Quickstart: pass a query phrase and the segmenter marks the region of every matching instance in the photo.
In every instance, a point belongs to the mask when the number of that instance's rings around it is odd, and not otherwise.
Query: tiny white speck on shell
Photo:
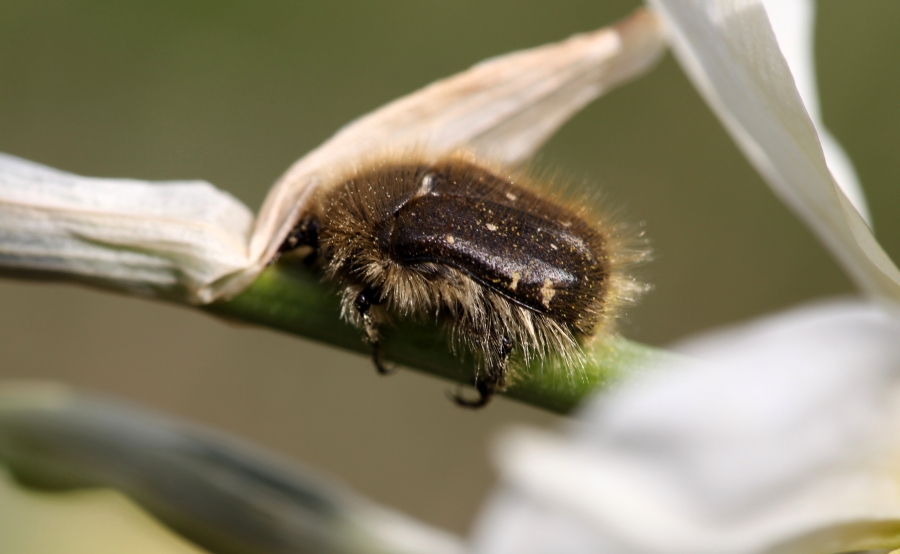
[[[506,193],[505,194],[506,198],[510,200],[510,201],[514,201],[518,198],[515,194],[508,192]]]
[[[510,290],[515,291],[519,282],[521,278],[521,276],[519,272],[513,272],[511,282],[509,286]]]
[[[451,235],[446,235],[445,240],[448,244],[453,244],[456,242],[454,237]]]
[[[553,287],[554,283],[551,279],[547,278],[544,282],[542,287],[540,290],[542,297],[542,302],[545,307],[549,308],[549,304],[553,297],[555,296],[556,292]]]
[[[491,231],[495,231],[499,228],[496,225],[488,223],[487,225],[486,223],[486,228]]]

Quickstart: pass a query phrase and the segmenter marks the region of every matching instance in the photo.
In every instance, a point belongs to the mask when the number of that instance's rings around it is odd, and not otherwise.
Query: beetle
[[[461,343],[477,354],[479,366],[474,384],[479,398],[471,400],[455,395],[456,403],[470,408],[483,407],[510,382],[510,360],[513,355],[526,362],[552,355],[562,356],[572,366],[583,362],[583,345],[595,335],[610,333],[618,308],[636,297],[645,288],[628,274],[627,268],[646,257],[647,251],[624,227],[599,218],[585,201],[569,199],[523,174],[512,176],[500,168],[461,153],[433,159],[418,155],[375,159],[319,187],[281,247],[281,253],[311,246],[309,260],[323,272],[325,280],[339,285],[343,318],[362,329],[371,346],[374,364],[380,373],[388,373],[382,357],[380,330],[391,316],[437,319],[456,343]]]

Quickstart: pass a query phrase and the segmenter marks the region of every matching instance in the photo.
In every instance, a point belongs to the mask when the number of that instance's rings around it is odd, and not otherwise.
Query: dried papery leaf
[[[826,162],[819,136],[799,94],[760,0],[647,0],[666,22],[672,47],[681,64],[738,145],[776,194],[808,224],[863,290],[876,297],[900,298],[900,272],[875,239],[869,227],[833,177]]]
[[[462,73],[432,84],[351,123],[322,145],[299,160],[275,185],[263,205],[250,245],[250,267],[219,285],[213,285],[210,297],[232,296],[251,282],[272,256],[295,222],[312,190],[331,175],[381,152],[425,151],[439,155],[463,149],[501,163],[514,165],[528,157],[571,116],[595,98],[645,71],[660,57],[664,44],[660,23],[649,10],[639,10],[626,20],[605,29],[573,37],[568,40],[487,60]]]
[[[0,270],[11,275],[43,276],[85,281],[95,285],[196,303],[204,303],[212,300],[202,292],[210,283],[247,266],[247,242],[253,218],[249,209],[230,195],[205,182],[196,181],[150,182],[128,179],[106,179],[81,177],[0,153]]]
[[[456,76],[438,82],[386,106],[348,125],[324,144],[298,161],[273,187],[254,227],[249,210],[229,195],[203,182],[150,183],[141,180],[83,178],[9,156],[0,156],[0,265],[7,274],[38,274],[85,281],[102,286],[201,304],[236,295],[258,276],[294,224],[307,196],[319,183],[385,151],[400,152],[412,150],[442,154],[463,149],[511,166],[530,156],[566,120],[596,97],[646,70],[663,51],[662,29],[655,15],[641,9],[625,21],[602,30],[570,38],[565,41],[488,60]]]

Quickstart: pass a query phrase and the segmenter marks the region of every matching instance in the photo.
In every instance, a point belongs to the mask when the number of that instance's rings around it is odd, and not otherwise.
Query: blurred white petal
[[[774,190],[814,231],[863,290],[874,296],[900,299],[900,272],[878,244],[866,222],[831,175],[815,126],[794,83],[788,64],[782,54],[761,0],[648,0],[666,22],[671,45],[682,66],[745,154]],[[807,60],[796,62],[801,85],[808,91],[814,91],[811,64],[802,49],[792,46],[788,51],[796,61],[806,56]],[[846,177],[848,165],[842,168],[835,142],[829,148],[834,161],[832,165],[845,186],[851,186]],[[814,103],[815,95],[807,92],[807,102]],[[784,44],[796,44],[785,39]]]
[[[816,127],[828,167],[838,184],[865,220],[871,225],[871,220],[864,194],[851,161],[840,145],[825,127],[822,120],[816,80],[814,48],[815,3],[811,0],[762,0],[782,53],[789,67],[798,91],[810,117]]]
[[[498,455],[505,487],[481,519],[476,552],[529,554],[607,552],[644,554],[831,553],[900,546],[900,329],[898,321],[871,306],[847,303],[806,308],[687,343],[681,350],[705,362],[652,372],[591,404],[567,439],[533,431],[520,431],[505,438]]]
[[[276,184],[270,192],[261,210],[250,246],[251,268],[216,290],[215,295],[229,295],[241,290],[273,255],[293,225],[309,194],[323,180],[379,153],[416,150],[439,154],[465,149],[501,163],[516,164],[530,156],[572,115],[602,94],[644,72],[661,56],[665,44],[657,16],[646,10],[639,10],[622,22],[595,32],[574,36],[567,40],[486,60],[468,70],[437,82],[386,105],[346,126],[325,143],[296,162]]]
[[[230,195],[205,182],[150,182],[128,179],[106,179],[81,177],[0,153],[0,270],[15,275],[63,276],[102,286],[194,302],[210,301],[201,292],[206,285],[247,266],[247,243],[253,219],[249,209]]]

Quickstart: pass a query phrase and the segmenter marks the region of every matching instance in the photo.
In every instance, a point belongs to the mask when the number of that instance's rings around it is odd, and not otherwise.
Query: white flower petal
[[[815,18],[815,3],[811,0],[763,0],[764,5],[781,51],[791,71],[795,84],[808,113],[818,132],[828,166],[837,183],[848,197],[864,219],[871,225],[871,220],[864,194],[851,161],[839,144],[825,127],[822,121],[816,80],[813,37]]]
[[[684,364],[651,373],[592,403],[570,441],[532,431],[508,436],[499,453],[503,477],[508,487],[481,521],[481,552],[555,553],[598,552],[596,545],[613,545],[608,552],[690,554],[837,552],[897,546],[900,511],[900,322],[869,305],[836,304],[800,310],[686,344],[683,351],[704,360],[704,364]],[[554,541],[573,544],[572,549],[554,549]],[[509,498],[516,497],[520,505],[511,510]],[[556,514],[547,520],[535,514]]]
[[[252,213],[235,198],[205,182],[170,182],[156,183],[127,179],[106,179],[81,177],[0,153],[0,269],[13,274],[35,273],[90,282],[97,285],[201,303],[212,299],[202,296],[204,286],[247,266],[247,243],[252,220]]]
[[[900,299],[900,272],[878,244],[865,221],[832,176],[814,125],[795,86],[788,66],[780,51],[761,0],[648,0],[666,22],[674,52],[690,77],[744,153],[773,189],[814,231],[863,290],[872,295]]]
[[[815,5],[812,0],[762,0],[770,23],[777,40],[779,48],[789,67],[798,91],[810,116],[820,113],[814,58],[814,39]]]
[[[528,157],[571,116],[595,98],[645,71],[662,55],[664,44],[661,28],[655,14],[639,9],[634,15],[616,25],[556,43],[489,59],[459,74],[437,82],[385,106],[347,125],[328,141],[296,162],[272,189],[263,206],[250,245],[251,267],[214,291],[215,296],[235,294],[251,281],[275,252],[293,225],[310,192],[325,179],[377,154],[415,150],[439,154],[464,149],[499,162],[516,164]]]

